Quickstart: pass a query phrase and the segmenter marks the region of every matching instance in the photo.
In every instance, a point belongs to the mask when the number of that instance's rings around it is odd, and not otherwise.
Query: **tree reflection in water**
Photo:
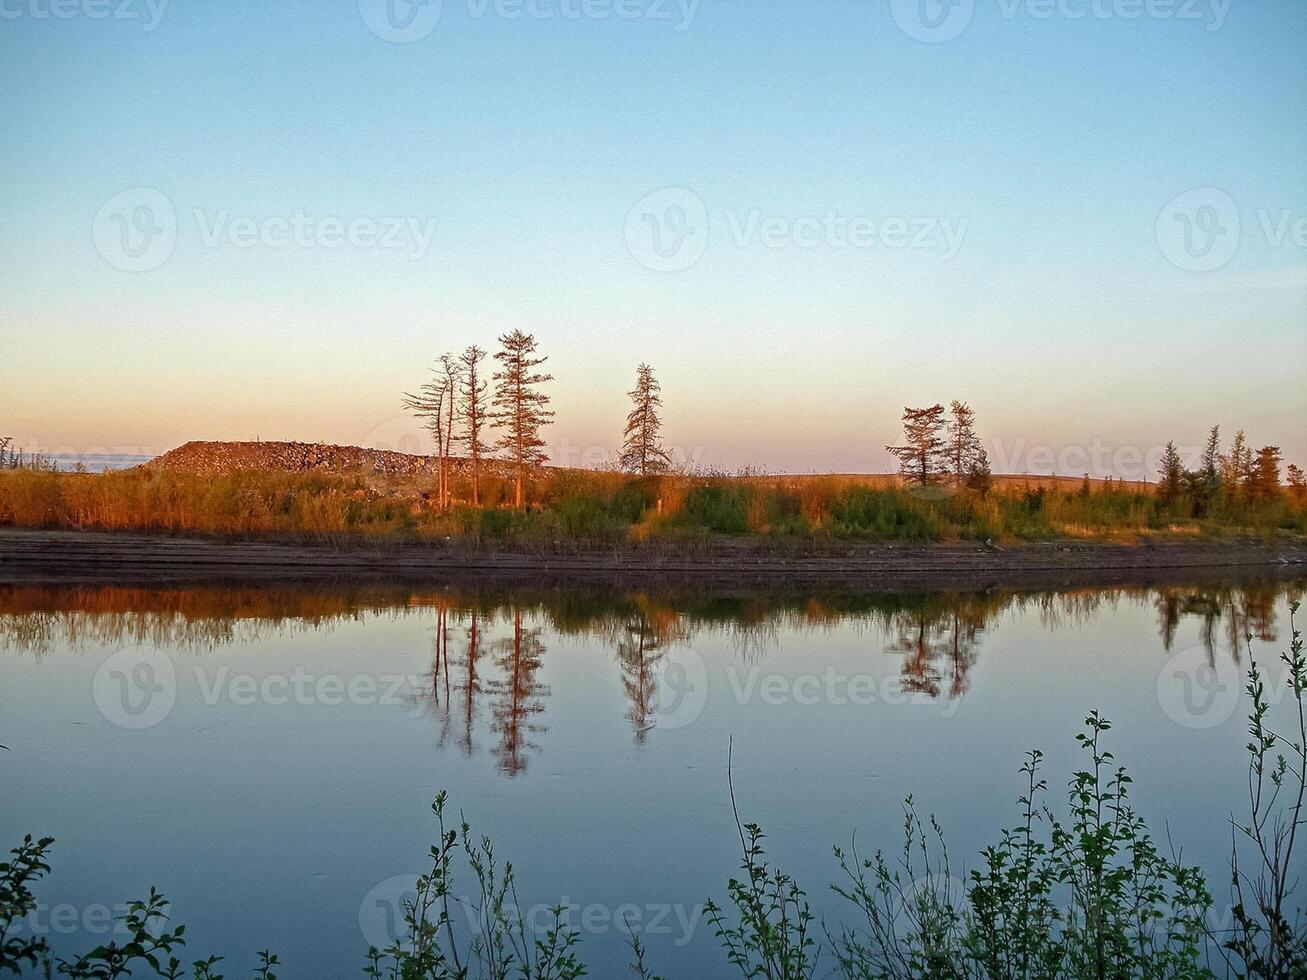
[[[40,660],[54,650],[130,644],[168,648],[191,656],[272,636],[327,630],[348,621],[415,617],[433,620],[430,668],[418,697],[440,723],[440,745],[454,744],[466,757],[478,754],[477,733],[483,723],[499,770],[510,778],[525,771],[542,735],[550,689],[538,679],[546,658],[545,635],[586,637],[612,651],[635,742],[643,746],[657,726],[660,689],[676,647],[719,636],[739,663],[763,662],[778,649],[783,634],[811,634],[850,626],[880,635],[884,651],[900,659],[899,684],[905,693],[952,700],[966,695],[984,636],[1006,612],[1035,613],[1048,629],[1084,621],[1127,603],[1155,610],[1162,647],[1171,652],[1183,623],[1195,621],[1213,666],[1220,655],[1240,663],[1245,635],[1270,643],[1277,641],[1276,602],[1301,596],[1304,583],[1267,580],[1241,584],[1142,588],[1123,587],[1051,591],[990,590],[985,592],[900,594],[839,591],[782,594],[592,590],[546,591],[503,587],[490,592],[376,587],[344,589],[276,587],[119,588],[0,586],[0,651]]]

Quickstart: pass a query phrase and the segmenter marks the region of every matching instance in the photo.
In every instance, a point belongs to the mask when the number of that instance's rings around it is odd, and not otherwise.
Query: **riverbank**
[[[1269,543],[1238,539],[1203,541],[1148,539],[1129,545],[1070,540],[1027,543],[1008,547],[966,543],[829,543],[819,547],[784,547],[748,539],[712,541],[690,550],[630,546],[604,549],[534,551],[471,547],[460,543],[296,543],[267,540],[225,540],[117,532],[88,532],[0,528],[0,583],[78,582],[82,583],[373,580],[448,582],[473,580],[542,581],[565,579],[712,582],[841,582],[869,588],[975,588],[990,585],[1094,585],[1169,581],[1179,572],[1194,580],[1253,574],[1307,576],[1307,542]]]

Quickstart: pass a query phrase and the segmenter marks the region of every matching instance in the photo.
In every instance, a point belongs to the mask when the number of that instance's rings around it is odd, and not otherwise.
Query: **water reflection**
[[[485,749],[500,773],[511,778],[525,772],[541,748],[552,690],[541,678],[549,655],[548,638],[582,637],[610,651],[633,741],[643,746],[666,717],[660,707],[683,679],[676,671],[677,653],[711,638],[725,645],[739,664],[752,664],[770,656],[785,635],[850,629],[896,659],[899,689],[907,695],[951,701],[966,696],[985,638],[1009,616],[1034,614],[1047,630],[1083,623],[1102,612],[1130,606],[1155,610],[1162,646],[1171,651],[1182,623],[1196,621],[1211,664],[1222,656],[1241,664],[1245,637],[1277,641],[1276,600],[1301,596],[1304,583],[1269,580],[1241,584],[1039,591],[995,589],[972,593],[740,592],[735,593],[517,589],[416,591],[408,588],[114,588],[0,587],[0,650],[40,660],[56,650],[133,644],[199,654],[268,637],[331,630],[346,622],[418,618],[431,622],[429,668],[413,696],[438,725],[438,743],[471,757]]]

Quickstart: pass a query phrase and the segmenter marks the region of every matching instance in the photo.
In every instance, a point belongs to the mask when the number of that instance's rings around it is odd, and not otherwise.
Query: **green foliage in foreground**
[[[1126,539],[1151,534],[1307,535],[1307,498],[1300,487],[1278,489],[1259,497],[1218,493],[1199,511],[1151,486],[1120,483],[1057,487],[1008,481],[982,492],[963,487],[906,487],[871,477],[780,477],[665,474],[640,478],[612,472],[570,470],[536,471],[527,486],[528,507],[516,510],[506,503],[507,485],[499,476],[483,475],[480,490],[483,506],[470,506],[456,477],[450,507],[438,505],[425,480],[380,477],[374,474],[330,475],[248,471],[217,475],[141,469],[100,474],[77,474],[27,467],[0,471],[0,525],[256,536],[446,541],[527,547],[700,543],[710,539],[749,537],[765,541],[890,540],[1035,540],[1062,537]]]
[[[1213,926],[1213,898],[1200,871],[1162,853],[1129,801],[1130,778],[1103,743],[1111,723],[1092,712],[1077,738],[1088,762],[1068,783],[1066,813],[1058,817],[1048,803],[1038,750],[1026,757],[1019,822],[986,849],[965,882],[952,876],[942,830],[933,819],[923,824],[910,798],[904,803],[904,843],[896,859],[834,850],[844,879],[832,887],[854,912],[854,924],[819,929],[804,892],[794,878],[767,862],[761,827],[741,822],[731,789],[742,855],[741,874],[727,883],[727,904],[707,903],[707,912],[728,963],[747,979],[800,980],[816,976],[824,953],[837,975],[853,980],[880,978],[1175,978],[1250,977],[1279,980],[1307,977],[1307,926],[1289,904],[1298,869],[1293,860],[1307,785],[1307,661],[1298,628],[1283,659],[1296,710],[1295,731],[1284,737],[1269,730],[1267,685],[1256,663],[1250,669],[1249,813],[1232,849],[1233,917],[1227,926]],[[497,859],[491,840],[474,838],[467,822],[447,826],[443,792],[432,805],[439,837],[430,850],[431,869],[416,881],[416,899],[405,903],[405,936],[390,948],[368,950],[362,975],[376,980],[509,980],[569,980],[585,975],[577,932],[566,923],[562,906],[539,934],[527,931],[517,900],[513,866]],[[218,956],[181,963],[185,926],[169,927],[167,902],[156,892],[130,906],[125,921],[128,936],[70,960],[55,957],[43,939],[22,939],[16,927],[37,905],[32,888],[48,871],[49,838],[26,839],[0,867],[0,974],[28,971],[78,978],[141,976],[218,980]],[[655,980],[642,942],[632,936],[632,972],[643,980]],[[474,908],[476,927],[457,929],[450,905],[461,901]],[[278,958],[264,950],[254,976],[274,980]],[[456,864],[468,867],[475,882],[470,891],[455,886]]]

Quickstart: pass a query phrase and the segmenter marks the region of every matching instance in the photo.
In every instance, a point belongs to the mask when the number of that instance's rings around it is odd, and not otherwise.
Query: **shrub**
[[[745,497],[743,489],[714,484],[693,488],[686,496],[682,509],[683,518],[689,524],[713,533],[728,534],[740,534],[749,530]]]
[[[853,485],[832,505],[832,519],[837,532],[863,537],[896,540],[931,540],[942,536],[937,519],[933,520],[924,503],[916,500],[897,490],[879,490]]]

